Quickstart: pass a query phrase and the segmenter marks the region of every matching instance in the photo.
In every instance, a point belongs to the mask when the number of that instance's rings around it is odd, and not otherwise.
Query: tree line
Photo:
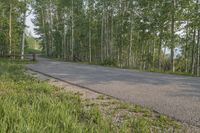
[[[106,65],[111,65],[123,68],[135,68],[143,70],[156,71],[163,71],[182,72],[200,76],[200,46],[199,42],[200,34],[200,3],[196,0],[126,0],[34,0],[32,3],[32,7],[35,15],[34,24],[38,27],[34,30],[41,37],[37,38],[41,41],[41,46],[43,51],[46,56],[60,58],[69,61],[80,61]],[[7,50],[8,54],[10,49],[14,51],[17,44],[22,41],[23,29],[17,30],[19,25],[17,24],[19,16],[15,15],[12,16],[12,26],[16,26],[14,31],[10,31],[9,16],[9,10],[11,6],[6,3],[5,10],[1,4],[0,6],[0,11],[6,10],[1,14],[0,18],[5,18],[5,20],[0,22],[0,29],[5,31],[0,33],[0,37],[5,41],[1,47],[1,54]],[[14,36],[18,39],[11,39],[9,32],[14,34],[11,35]],[[23,28],[23,10],[20,16],[22,17],[21,24]],[[16,11],[18,10],[12,10],[12,14]],[[14,32],[20,32],[15,35]],[[19,42],[11,42],[15,40]],[[10,0],[11,3],[15,1]]]
[[[25,58],[24,57],[25,39],[25,33],[26,25],[25,25],[27,14],[28,8],[28,4],[30,4],[30,1],[26,0],[10,0],[4,1],[6,0],[0,0],[0,44],[0,56],[21,54],[21,59]]]

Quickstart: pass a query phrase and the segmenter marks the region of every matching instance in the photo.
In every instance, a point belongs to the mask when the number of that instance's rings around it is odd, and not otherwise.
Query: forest
[[[108,65],[123,68],[130,68],[150,71],[169,72],[177,72],[200,76],[200,8],[200,4],[198,0],[122,0],[6,0],[0,0],[0,56],[5,56],[14,54],[20,54],[22,60],[25,52],[27,35],[25,22],[29,12],[33,12],[35,17],[32,21],[36,25],[35,32],[39,37],[37,39],[40,43],[43,54],[48,57],[57,58],[67,61],[73,61],[86,62],[94,64]]]

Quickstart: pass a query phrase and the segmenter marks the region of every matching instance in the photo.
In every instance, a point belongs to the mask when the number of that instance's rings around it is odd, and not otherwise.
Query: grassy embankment
[[[93,106],[87,107],[79,96],[75,94],[71,93],[67,93],[63,90],[59,88],[54,87],[50,85],[44,81],[40,81],[26,74],[23,65],[29,62],[13,61],[9,61],[6,59],[0,59],[0,132],[20,132],[18,133],[27,132],[42,132],[55,133],[59,132],[80,133],[95,132],[99,133],[122,132],[126,133],[129,132],[147,133],[152,131],[154,132],[171,130],[172,131],[180,129],[180,126],[174,121],[162,115],[156,117],[152,115],[154,113],[149,110],[145,110],[138,106],[130,106],[127,104],[120,104],[119,109],[127,108],[128,110],[132,109],[133,114],[140,114],[128,119],[119,125],[115,125],[110,117],[105,118],[99,110],[97,106]],[[117,110],[110,110],[110,112],[114,112]]]

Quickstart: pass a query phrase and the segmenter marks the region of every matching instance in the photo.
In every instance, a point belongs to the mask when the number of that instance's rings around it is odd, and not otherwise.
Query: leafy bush
[[[101,65],[108,66],[117,66],[117,61],[113,59],[109,58],[108,58],[104,60],[102,64],[101,62]]]

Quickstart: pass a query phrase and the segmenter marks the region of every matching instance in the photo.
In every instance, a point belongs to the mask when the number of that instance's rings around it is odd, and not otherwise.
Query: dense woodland
[[[125,68],[133,68],[151,71],[164,71],[181,72],[199,76],[200,74],[200,3],[196,0],[36,0],[32,1],[24,0],[0,0],[0,55],[3,56],[17,53],[24,54],[25,40],[25,27],[26,16],[31,10],[27,7],[31,5],[35,17],[33,21],[37,28],[35,30],[40,37],[36,39],[40,40],[43,53],[49,57],[54,57],[69,61],[79,61],[105,65],[110,65]]]

